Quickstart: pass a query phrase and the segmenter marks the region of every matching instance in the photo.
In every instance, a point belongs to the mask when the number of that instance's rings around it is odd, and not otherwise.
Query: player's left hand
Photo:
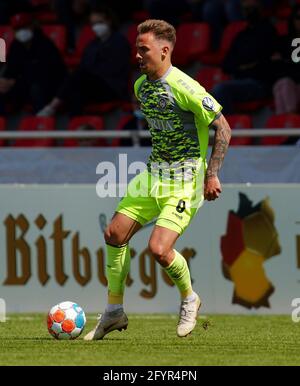
[[[212,201],[218,198],[220,195],[222,191],[221,185],[218,177],[216,176],[205,177],[204,188],[204,199],[208,201]]]

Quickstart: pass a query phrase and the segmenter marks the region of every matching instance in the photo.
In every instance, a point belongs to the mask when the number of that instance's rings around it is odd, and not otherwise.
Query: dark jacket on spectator
[[[269,21],[265,20],[261,20],[256,24],[248,27],[244,30],[240,32],[234,40],[224,60],[223,67],[224,71],[237,79],[251,78],[269,84],[269,77],[271,58],[272,54],[276,51],[277,34],[275,29]]]
[[[104,42],[97,38],[92,41],[86,48],[83,54],[79,69],[96,77],[101,81],[105,83],[122,99],[127,99],[128,94],[128,90],[130,67],[130,47],[125,37],[120,32],[113,32],[111,36]]]
[[[16,79],[17,82],[21,82],[31,86],[36,84],[48,91],[51,97],[53,97],[57,91],[66,74],[66,68],[64,63],[58,50],[52,41],[39,30],[36,29],[30,46],[28,47],[16,40],[13,41],[9,51],[3,77]]]

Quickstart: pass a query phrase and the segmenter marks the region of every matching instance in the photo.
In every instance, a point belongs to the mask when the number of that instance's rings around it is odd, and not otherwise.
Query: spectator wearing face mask
[[[8,53],[7,60],[0,82],[0,113],[5,115],[7,103],[13,104],[15,108],[20,108],[25,104],[31,104],[35,113],[53,98],[66,74],[66,68],[58,50],[52,41],[42,33],[42,31],[34,26],[34,22],[31,15],[27,13],[15,14],[11,19],[11,25],[15,32],[15,38]]]
[[[90,15],[90,23],[95,34],[95,38],[86,48],[84,52],[78,68],[68,77],[52,102],[39,112],[38,116],[47,116],[55,114],[61,105],[65,104],[67,109],[71,116],[78,115],[82,113],[86,104],[91,103],[99,103],[114,100],[128,100],[128,89],[130,69],[130,47],[126,38],[116,29],[116,25],[114,19],[114,15],[110,9],[105,7],[98,7],[93,9]]]

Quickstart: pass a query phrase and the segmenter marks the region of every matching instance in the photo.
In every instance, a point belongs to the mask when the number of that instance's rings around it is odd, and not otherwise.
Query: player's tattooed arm
[[[218,118],[214,120],[211,126],[215,130],[215,134],[213,146],[212,151],[207,170],[206,175],[207,178],[213,177],[218,175],[219,170],[220,170],[223,163],[224,158],[228,148],[231,137],[231,130],[229,124],[222,113]]]
[[[214,200],[219,197],[222,190],[220,182],[218,178],[218,173],[221,168],[226,153],[228,148],[231,136],[231,130],[229,125],[224,116],[221,113],[214,121],[211,126],[215,129],[215,134],[213,146],[211,155],[206,173],[205,179],[204,192],[204,198],[209,201]]]

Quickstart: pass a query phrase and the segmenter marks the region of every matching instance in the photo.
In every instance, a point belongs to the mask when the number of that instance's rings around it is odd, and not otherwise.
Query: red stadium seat
[[[4,40],[6,43],[7,51],[8,51],[15,37],[13,29],[9,26],[0,26],[0,38],[4,39]]]
[[[238,34],[242,31],[247,27],[247,22],[243,21],[237,21],[231,23],[226,26],[222,37],[221,44],[221,51],[224,55],[228,51],[232,43]]]
[[[273,99],[271,98],[269,99],[255,100],[247,102],[240,102],[235,104],[235,109],[240,113],[247,113],[254,112],[265,107],[271,107],[273,103]]]
[[[150,15],[148,11],[144,10],[141,9],[141,10],[134,11],[132,15],[132,18],[135,23],[140,23],[148,19],[150,19]]]
[[[183,23],[178,26],[177,31],[177,36],[176,45],[173,54],[173,60],[174,64],[181,66],[185,66],[189,64],[195,60],[200,60],[202,54],[208,52],[210,45],[210,27],[208,23],[191,22],[189,23]]]
[[[49,0],[30,0],[31,5],[34,7],[48,6],[50,2]]]
[[[136,44],[137,32],[137,28],[138,24],[136,23],[132,24],[127,28],[125,35],[130,45],[131,49],[131,63],[134,64],[132,65],[137,64],[136,55]]]
[[[223,73],[222,69],[218,67],[205,67],[207,68],[202,68],[196,75],[196,79],[209,93],[213,88],[213,87],[222,82],[230,78],[229,77],[229,76]]]
[[[58,49],[62,54],[65,54],[66,50],[67,39],[66,36],[66,27],[62,25],[42,25],[41,27],[43,32],[51,39]]]
[[[84,112],[88,114],[100,114],[100,115],[108,113],[112,111],[121,107],[121,104],[122,102],[118,100],[113,100],[111,101],[99,103],[93,103],[89,104],[84,108]]]
[[[95,130],[103,130],[104,128],[104,122],[102,117],[86,115],[87,116],[80,116],[71,118],[68,124],[68,130],[76,131],[77,130],[83,125],[87,124],[95,128]],[[64,146],[69,147],[76,147],[81,146],[81,145],[80,141],[83,139],[72,138],[68,138],[64,140]],[[93,146],[106,146],[107,144],[106,140],[101,138],[100,139],[96,139],[96,145],[94,144]]]
[[[18,131],[55,131],[55,118],[51,117],[41,117],[31,116],[29,117],[22,118],[20,123],[18,127]],[[21,147],[48,147],[53,146],[55,142],[53,138],[42,138],[40,139],[17,139],[14,144],[14,146]]]
[[[80,57],[86,47],[96,36],[92,29],[89,25],[85,26],[84,26],[81,31],[78,38],[76,48],[76,52]]]
[[[252,118],[248,115],[244,114],[234,114],[232,115],[226,115],[226,118],[230,126],[233,131],[236,129],[249,129],[253,128]],[[252,143],[252,137],[232,137],[230,142],[230,146],[251,145]]]
[[[0,117],[0,131],[5,131],[6,127],[6,119],[2,117]],[[0,146],[4,146],[5,144],[5,140],[1,139],[0,140]]]
[[[283,114],[279,115],[274,115],[269,118],[266,123],[265,127],[271,129],[297,128],[299,128],[299,137],[300,135],[300,116],[297,114]],[[283,144],[287,141],[289,137],[288,136],[272,137],[266,137],[268,136],[261,138],[260,143],[260,144],[265,146],[270,145],[278,145]]]
[[[288,22],[286,20],[282,20],[275,23],[275,27],[278,34],[278,35],[283,36],[288,34]]]
[[[45,24],[54,24],[58,22],[57,15],[55,12],[47,11],[40,11],[35,13],[35,17],[40,23]]]
[[[78,37],[76,44],[75,52],[73,54],[69,54],[65,56],[65,61],[68,67],[72,68],[76,67],[79,63],[81,59],[82,54],[84,50],[87,46],[96,36],[91,27],[92,26],[86,25],[81,30]]]
[[[240,32],[246,28],[248,22],[242,21],[235,21],[237,22],[232,22],[227,25],[224,29],[220,45],[220,49],[216,52],[209,52],[201,56],[201,62],[205,64],[217,65],[221,64],[233,41]]]
[[[290,17],[291,11],[292,11],[291,6],[282,4],[284,5],[279,6],[276,11],[276,17],[280,19],[288,19]]]

